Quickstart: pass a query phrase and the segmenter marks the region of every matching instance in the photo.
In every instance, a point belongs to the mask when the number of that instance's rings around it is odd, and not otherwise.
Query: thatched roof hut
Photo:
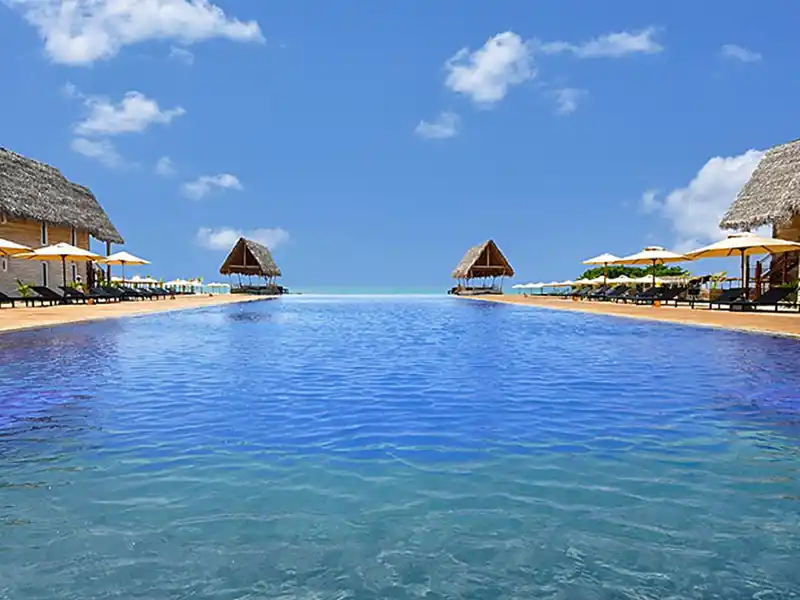
[[[483,243],[469,249],[452,273],[454,279],[469,279],[489,277],[514,277],[514,271],[510,264],[493,240],[490,239]]]
[[[72,227],[87,231],[96,239],[110,243],[124,244],[123,239],[95,197],[89,189],[67,180],[58,169],[44,163],[25,157],[0,146],[0,211],[13,218],[41,221],[60,226]]]
[[[261,244],[242,237],[236,243],[220,269],[220,274],[237,274],[272,278],[281,276],[281,272],[274,260],[269,249]]]
[[[749,230],[768,224],[779,225],[788,223],[794,215],[800,214],[800,139],[771,148],[764,156],[748,181],[743,187],[719,225],[724,229]]]

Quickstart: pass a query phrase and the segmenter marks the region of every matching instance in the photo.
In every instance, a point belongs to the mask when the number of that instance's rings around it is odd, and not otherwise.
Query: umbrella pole
[[[653,262],[652,279],[652,286],[655,287],[656,285],[656,278],[655,271],[656,261],[654,258]]]
[[[741,267],[742,283],[745,290],[746,297],[750,298],[749,297],[749,292],[748,287],[749,283],[747,280],[747,269],[745,261],[746,261],[745,253],[745,249],[741,249]]]
[[[604,263],[604,286],[607,285],[607,271],[608,263]]]
[[[62,272],[63,288],[67,288],[66,265],[66,258],[63,254],[61,257],[62,261]],[[63,296],[65,300],[67,294],[66,289],[63,290]]]

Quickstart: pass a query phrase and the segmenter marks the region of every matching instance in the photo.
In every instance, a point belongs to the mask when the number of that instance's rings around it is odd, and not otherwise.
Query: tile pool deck
[[[75,323],[166,312],[180,310],[269,299],[263,296],[253,296],[224,294],[211,296],[207,295],[179,296],[173,299],[149,300],[88,305],[81,305],[22,307],[11,308],[6,306],[0,309],[0,333],[26,329],[40,328]]]
[[[756,313],[750,312],[733,312],[726,310],[709,310],[698,308],[663,306],[657,307],[604,302],[576,301],[554,298],[514,295],[507,294],[500,296],[485,296],[468,298],[484,301],[533,306],[550,309],[572,311],[637,319],[667,322],[687,325],[717,328],[800,338],[800,312],[781,312],[777,313],[763,310]]]

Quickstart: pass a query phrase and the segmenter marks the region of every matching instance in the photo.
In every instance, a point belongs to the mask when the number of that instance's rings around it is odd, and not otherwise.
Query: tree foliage
[[[648,275],[652,275],[654,270],[657,277],[678,276],[685,276],[689,275],[689,271],[681,267],[677,266],[658,265],[646,267],[621,266],[609,265],[607,269],[607,274],[608,278],[615,278],[624,275],[631,278],[636,278]],[[604,267],[600,266],[586,270],[579,278],[591,279],[597,277],[602,277],[604,273]]]

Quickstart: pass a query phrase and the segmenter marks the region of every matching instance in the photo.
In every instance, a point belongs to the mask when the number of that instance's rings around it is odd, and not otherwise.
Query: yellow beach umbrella
[[[710,245],[688,252],[687,256],[695,259],[741,256],[742,283],[746,289],[749,285],[747,278],[747,257],[752,255],[769,254],[775,254],[796,251],[800,251],[800,243],[774,238],[763,237],[750,232],[740,232],[731,234],[725,239]]]
[[[146,265],[151,263],[144,259],[140,258],[125,251],[121,251],[105,257],[104,257],[97,261],[103,264],[110,265],[120,265],[122,268],[122,280],[125,281],[125,265]]]
[[[598,256],[583,261],[583,264],[594,265],[603,265],[604,269],[603,281],[604,285],[607,281],[607,268],[609,264],[614,264],[615,261],[619,260],[619,257],[609,253],[605,253]]]
[[[53,245],[37,249],[27,253],[15,255],[19,258],[44,261],[53,260],[60,260],[62,264],[62,273],[63,285],[67,287],[66,266],[66,261],[81,262],[95,261],[101,257],[89,251],[66,243],[58,243]]]
[[[12,241],[0,238],[0,255],[11,256],[30,252],[33,250],[31,248],[17,243]]]
[[[640,252],[629,256],[623,257],[613,262],[613,264],[628,265],[653,265],[652,282],[654,287],[656,284],[655,265],[682,262],[693,260],[686,256],[667,250],[660,246],[648,246]]]

